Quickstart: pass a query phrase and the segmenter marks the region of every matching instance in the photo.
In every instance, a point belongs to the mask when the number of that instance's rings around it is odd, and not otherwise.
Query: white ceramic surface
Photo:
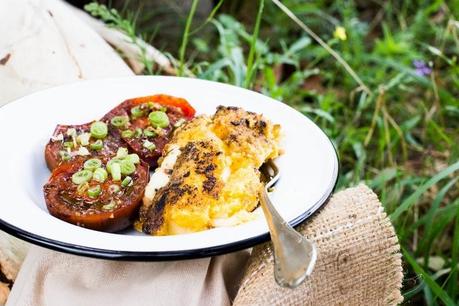
[[[241,106],[247,110],[262,113],[272,121],[281,124],[283,132],[282,146],[286,153],[276,160],[282,175],[271,197],[281,215],[291,223],[297,224],[309,216],[324,203],[334,188],[338,173],[338,161],[336,153],[329,139],[311,120],[284,104],[255,92],[224,84],[194,79],[170,77],[138,77],[84,81],[50,89],[27,96],[0,108],[0,159],[2,163],[2,172],[0,176],[0,189],[3,197],[0,203],[0,217],[2,229],[19,237],[44,246],[64,251],[85,255],[108,258],[120,258],[128,260],[144,259],[151,260],[209,256],[254,245],[267,239],[268,229],[264,218],[234,227],[218,228],[191,234],[159,237],[143,235],[130,230],[115,234],[94,231],[78,227],[55,218],[47,212],[42,189],[50,173],[45,164],[43,150],[57,124],[75,124],[84,123],[101,117],[112,108],[127,98],[163,93],[185,98],[194,106],[198,113],[212,114],[218,105]]]

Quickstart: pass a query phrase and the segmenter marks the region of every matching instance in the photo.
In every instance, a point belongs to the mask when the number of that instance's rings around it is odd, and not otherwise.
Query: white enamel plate
[[[262,113],[273,122],[281,124],[283,132],[282,147],[286,153],[276,160],[281,172],[281,177],[271,197],[279,213],[292,225],[296,225],[306,219],[327,200],[335,186],[338,174],[338,159],[333,146],[322,130],[306,117],[283,103],[251,91],[219,83],[194,79],[157,76],[159,77],[135,77],[78,82],[32,94],[0,108],[0,159],[2,163],[2,173],[0,177],[2,200],[0,204],[0,226],[5,231],[27,241],[56,250],[94,257],[129,260],[158,260],[192,258],[216,255],[249,247],[269,239],[269,231],[264,218],[233,227],[218,228],[190,234],[171,236],[150,236],[138,233],[131,229],[118,233],[108,233],[85,229],[59,220],[48,213],[44,200],[42,188],[50,174],[44,159],[44,149],[57,124],[79,124],[100,118],[112,108],[124,100],[129,98],[162,93],[185,98],[200,113],[213,114],[218,105],[239,106],[251,111]]]

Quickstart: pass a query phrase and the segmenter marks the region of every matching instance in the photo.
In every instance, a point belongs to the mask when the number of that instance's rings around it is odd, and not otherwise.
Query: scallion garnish
[[[140,163],[140,159],[138,155],[134,153],[132,154],[130,154],[126,157],[124,158],[126,159],[135,164],[136,164]]]
[[[129,121],[129,117],[124,115],[122,116],[116,116],[111,119],[111,124],[114,126],[118,128],[125,128],[127,124]]]
[[[133,180],[132,179],[130,176],[126,176],[121,183],[122,188],[123,187],[127,187],[131,185]]]
[[[105,182],[106,178],[107,180],[108,175],[107,171],[103,168],[97,168],[96,170],[95,168],[93,175],[93,179],[101,183]]]
[[[67,142],[63,142],[63,146],[66,148],[68,148],[72,149],[74,147],[74,143],[69,141],[65,141]]]
[[[131,109],[131,114],[134,119],[141,117],[144,115],[144,111],[142,110],[140,106],[136,106]]]
[[[103,147],[103,141],[99,139],[100,140],[96,140],[94,143],[90,144],[90,148],[97,151],[102,149]]]
[[[91,136],[97,139],[104,139],[108,134],[108,129],[107,125],[103,122],[100,121],[96,121],[91,124],[90,131]]]
[[[116,154],[116,158],[123,158],[127,156],[128,156],[128,149],[123,147],[119,147]]]
[[[110,172],[113,180],[116,181],[120,181],[121,179],[121,168],[119,163],[113,163],[110,168]]]
[[[169,124],[169,119],[166,113],[162,111],[154,111],[150,113],[148,117],[150,124],[154,127],[166,128]]]
[[[141,128],[136,128],[134,135],[137,139],[138,138],[142,136],[143,132]]]
[[[151,127],[146,127],[148,128],[144,129],[144,132],[143,132],[146,137],[153,137],[157,136],[157,135],[153,128]]]
[[[84,162],[84,169],[92,171],[96,170],[96,169],[101,167],[102,163],[100,159],[94,158],[93,158]]]
[[[122,132],[121,134],[122,138],[132,138],[134,135],[134,131],[128,129],[123,131]]]
[[[120,168],[122,176],[123,175],[127,175],[131,174],[135,172],[136,168],[135,164],[133,163],[128,159],[124,159],[120,164]]]
[[[143,147],[151,151],[155,149],[156,149],[156,145],[154,143],[147,140],[146,139],[143,143]]]
[[[72,175],[72,182],[75,184],[79,185],[87,182],[91,180],[93,174],[92,171],[84,169],[77,172]]]
[[[89,187],[87,191],[88,196],[92,198],[96,198],[97,197],[101,194],[102,190],[100,185],[94,185],[96,186]]]
[[[63,161],[67,161],[71,159],[72,157],[70,153],[66,151],[59,151],[59,154],[61,158]]]

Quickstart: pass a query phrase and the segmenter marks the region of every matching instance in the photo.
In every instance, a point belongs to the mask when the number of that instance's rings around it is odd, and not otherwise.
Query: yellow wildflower
[[[333,36],[338,39],[343,41],[347,39],[347,36],[345,28],[341,26],[337,26],[334,31]]]

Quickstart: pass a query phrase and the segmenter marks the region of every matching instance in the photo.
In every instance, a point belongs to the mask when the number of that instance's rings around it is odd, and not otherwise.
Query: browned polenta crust
[[[137,228],[148,234],[157,235],[164,235],[174,231],[168,221],[179,215],[189,219],[192,227],[196,227],[199,222],[204,227],[211,228],[211,221],[209,216],[201,218],[207,214],[228,192],[222,179],[222,174],[226,166],[231,173],[239,168],[248,168],[254,172],[253,176],[259,177],[258,169],[267,158],[274,158],[279,154],[278,149],[279,130],[280,126],[271,124],[260,114],[246,111],[242,108],[219,106],[216,112],[212,117],[200,116],[187,123],[177,130],[163,153],[164,158],[168,153],[168,146],[180,144],[180,153],[174,165],[168,183],[156,192],[152,201],[144,204],[140,211],[140,216]],[[232,161],[228,166],[227,158]],[[194,216],[202,220],[191,219]],[[257,201],[252,207],[256,207]]]
[[[151,205],[148,210],[141,209],[140,218],[143,222],[142,231],[146,233],[155,233],[159,231],[164,223],[164,210],[167,205],[180,206],[184,207],[191,203],[196,206],[202,205],[218,198],[219,192],[222,186],[217,180],[215,173],[218,167],[214,160],[222,154],[211,141],[199,141],[189,143],[184,147],[175,164],[173,170],[169,183],[157,192],[153,200],[154,205]]]

